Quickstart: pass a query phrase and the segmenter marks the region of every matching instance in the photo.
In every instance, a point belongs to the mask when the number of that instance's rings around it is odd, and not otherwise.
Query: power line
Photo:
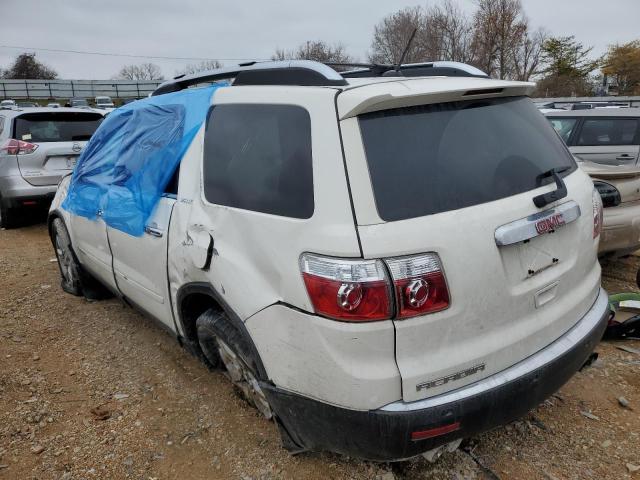
[[[17,49],[28,51],[39,51],[63,53],[104,56],[123,57],[133,58],[152,59],[177,60],[198,61],[214,60],[221,61],[246,61],[261,60],[254,58],[216,58],[194,57],[176,57],[162,56],[142,55],[126,54],[103,52],[96,52],[58,49],[29,47],[23,46],[0,45],[0,48]]]

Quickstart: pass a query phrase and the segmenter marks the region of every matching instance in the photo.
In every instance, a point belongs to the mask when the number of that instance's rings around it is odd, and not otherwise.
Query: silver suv
[[[60,179],[72,170],[79,155],[87,141],[95,131],[103,119],[103,114],[80,109],[64,108],[31,108],[27,109],[0,110],[0,227],[10,227],[14,225],[19,216],[21,208],[27,207],[31,208],[49,203],[53,197]]]

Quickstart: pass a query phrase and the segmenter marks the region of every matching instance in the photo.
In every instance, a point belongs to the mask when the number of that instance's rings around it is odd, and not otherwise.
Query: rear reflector
[[[444,310],[449,306],[449,292],[438,255],[434,253],[428,253],[419,255],[393,258],[385,260],[390,270],[396,293],[396,297],[398,304],[398,318],[408,318]]]
[[[327,257],[310,254],[303,254],[300,258],[300,267],[308,294],[316,312],[320,314],[334,319],[354,322],[365,321],[385,320],[391,318],[391,304],[389,283],[384,266],[380,260],[353,260]]]
[[[427,439],[432,438],[450,433],[456,431],[460,429],[460,422],[456,422],[451,424],[433,428],[425,430],[415,431],[411,433],[411,440],[415,441]]]
[[[30,200],[32,201],[23,201],[22,204],[26,206],[37,205],[37,201]]]

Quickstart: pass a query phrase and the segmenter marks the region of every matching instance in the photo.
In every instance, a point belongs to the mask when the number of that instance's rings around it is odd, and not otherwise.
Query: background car
[[[61,104],[56,102],[52,102],[47,104],[47,107],[52,108],[60,108],[61,106]]]
[[[601,109],[544,112],[546,116],[574,155],[580,166],[593,178],[595,186],[602,198],[604,210],[603,227],[599,250],[600,255],[623,256],[640,249],[640,168],[638,164],[640,149],[640,108],[605,108]]]
[[[30,101],[18,101],[17,103],[17,107],[20,108],[35,108],[39,106],[39,105],[34,102]]]
[[[596,109],[564,111],[565,110],[546,111],[545,115],[565,142],[573,154],[581,160],[608,165],[623,165],[628,166],[637,164],[640,151],[640,108],[608,108],[606,109]]]
[[[104,109],[111,109],[115,108],[115,106],[110,96],[96,96],[95,99],[95,108]]]
[[[0,110],[0,226],[9,227],[14,226],[22,208],[26,207],[31,208],[48,205],[53,197],[60,179],[71,171],[84,146],[104,118],[101,114],[80,109],[60,108],[40,108],[32,110]]]
[[[16,108],[16,102],[13,100],[8,99],[6,100],[0,101],[0,109],[9,109]]]
[[[67,107],[82,108],[88,109],[91,108],[89,104],[85,98],[75,97],[74,98],[70,98],[66,105]]]

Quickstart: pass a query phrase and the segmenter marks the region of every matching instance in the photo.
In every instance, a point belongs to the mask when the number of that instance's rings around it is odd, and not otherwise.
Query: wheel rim
[[[73,269],[73,259],[67,244],[56,229],[55,238],[55,243],[56,247],[55,249],[62,276],[65,281],[71,283],[75,280],[75,273]]]
[[[273,415],[269,404],[254,374],[240,357],[223,341],[217,338],[218,348],[221,359],[227,369],[227,373],[234,385],[244,394],[245,398],[259,410],[267,419],[271,419]]]

